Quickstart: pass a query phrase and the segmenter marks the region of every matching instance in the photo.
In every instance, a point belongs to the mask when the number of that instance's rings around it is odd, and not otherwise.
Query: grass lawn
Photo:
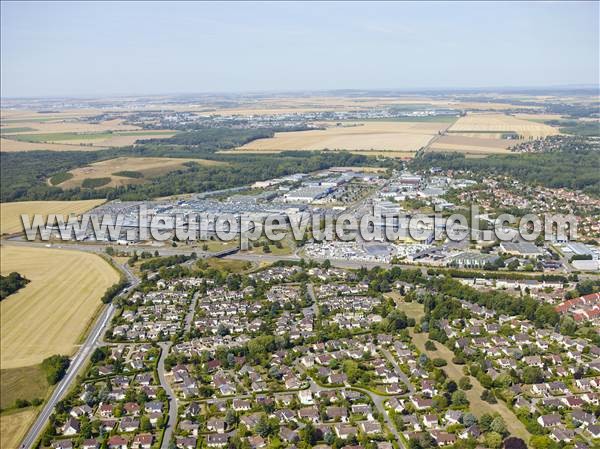
[[[229,259],[211,258],[206,259],[201,259],[202,262],[206,262],[207,267],[208,267],[232,273],[240,273],[248,270],[252,267],[252,263],[244,260]]]
[[[222,241],[210,240],[202,241],[198,242],[198,247],[204,250],[204,245],[206,245],[206,251],[213,253],[218,252],[236,247],[239,245],[239,239],[235,239],[230,241]]]

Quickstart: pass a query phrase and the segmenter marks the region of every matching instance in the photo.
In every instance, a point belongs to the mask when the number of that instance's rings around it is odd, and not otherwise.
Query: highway
[[[62,399],[71,387],[81,369],[86,363],[93,350],[102,342],[102,338],[114,314],[116,309],[113,304],[108,304],[102,311],[97,319],[84,343],[79,349],[71,361],[70,365],[64,377],[56,386],[47,402],[45,403],[36,420],[24,438],[20,447],[24,449],[31,449],[43,432],[47,422],[55,407],[58,401]],[[140,282],[129,269],[123,265],[118,265],[128,278],[131,285],[134,286]]]

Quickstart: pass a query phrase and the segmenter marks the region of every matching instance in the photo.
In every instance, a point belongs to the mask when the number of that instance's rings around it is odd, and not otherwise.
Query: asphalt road
[[[177,398],[166,379],[165,376],[164,360],[168,355],[170,350],[171,344],[170,342],[161,342],[159,344],[161,348],[161,355],[158,362],[157,373],[158,371],[159,380],[161,385],[168,395],[169,401],[169,410],[168,421],[165,428],[161,449],[168,449],[178,417],[178,411]]]

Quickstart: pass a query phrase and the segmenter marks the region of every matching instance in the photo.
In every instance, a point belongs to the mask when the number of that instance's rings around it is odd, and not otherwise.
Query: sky
[[[485,2],[379,3],[343,2],[319,3],[269,2],[265,3],[119,2],[1,2],[1,96],[6,97],[139,95],[145,94],[323,90],[340,89],[408,89],[511,87],[537,87],[599,84],[599,23],[599,2]]]

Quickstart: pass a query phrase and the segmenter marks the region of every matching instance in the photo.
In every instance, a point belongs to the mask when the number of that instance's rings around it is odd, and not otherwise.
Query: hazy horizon
[[[560,3],[227,3],[20,3],[2,2],[2,77],[1,96],[5,98],[134,96],[351,90],[394,90],[398,91],[567,88],[577,86],[594,87],[600,85],[599,6],[598,2]]]

